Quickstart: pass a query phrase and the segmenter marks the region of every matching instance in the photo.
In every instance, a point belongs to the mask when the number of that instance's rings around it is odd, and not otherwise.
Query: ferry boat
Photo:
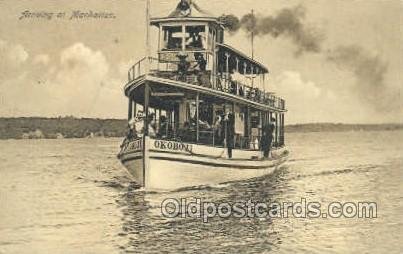
[[[147,1],[147,56],[133,65],[128,72],[128,82],[124,87],[124,92],[128,100],[128,110],[129,132],[122,145],[118,157],[123,165],[138,184],[147,189],[175,189],[192,186],[213,185],[241,180],[269,174],[287,160],[288,152],[285,145],[284,130],[286,108],[284,100],[270,92],[266,84],[266,78],[269,72],[268,68],[246,54],[224,43],[225,28],[220,17],[214,17],[205,13],[188,1],[181,0],[174,12],[165,17],[149,17],[149,1]],[[154,27],[158,35],[158,51],[155,58],[150,55],[150,29]]]

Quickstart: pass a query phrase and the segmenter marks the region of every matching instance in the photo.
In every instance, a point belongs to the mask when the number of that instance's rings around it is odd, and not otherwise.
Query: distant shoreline
[[[0,139],[52,139],[75,138],[115,137],[125,137],[127,130],[127,120],[123,119],[100,119],[86,118],[64,117],[53,118],[31,117],[5,118],[0,117]],[[285,129],[287,133],[329,132],[360,131],[386,131],[403,130],[403,124],[352,124],[330,123],[312,123],[308,124],[299,124],[287,125]]]
[[[287,133],[304,132],[336,132],[357,131],[388,131],[403,130],[403,124],[353,124],[331,123],[309,123],[307,124],[301,124],[287,125],[285,128]]]

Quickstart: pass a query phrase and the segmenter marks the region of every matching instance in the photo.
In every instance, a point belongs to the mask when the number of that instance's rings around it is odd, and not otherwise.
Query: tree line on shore
[[[127,126],[127,120],[111,119],[99,119],[81,118],[69,117],[47,118],[31,117],[29,118],[22,117],[18,118],[0,118],[0,139],[22,139],[26,138],[33,139],[46,138],[50,139],[61,138],[75,138],[98,137],[122,137],[125,135]]]
[[[20,117],[18,118],[0,118],[0,139],[40,139],[45,138],[49,139],[70,138],[114,137],[124,137],[127,132],[127,120],[117,119],[99,119],[85,118],[65,117],[51,118],[29,117]],[[382,131],[403,130],[403,124],[345,124],[323,123],[315,123],[313,124],[298,124],[286,126],[286,132],[290,133],[297,132],[329,132],[352,131]]]

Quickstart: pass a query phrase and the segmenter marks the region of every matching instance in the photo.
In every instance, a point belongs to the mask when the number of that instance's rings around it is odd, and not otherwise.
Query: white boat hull
[[[184,188],[184,187],[206,185],[213,185],[257,177],[272,173],[278,166],[286,161],[287,155],[285,148],[273,150],[273,159],[265,160],[261,159],[261,152],[257,151],[233,150],[233,159],[227,159],[226,150],[227,149],[169,141],[155,140],[147,137],[139,140],[133,141],[124,147],[119,155],[119,159],[137,183],[147,189],[160,190]]]

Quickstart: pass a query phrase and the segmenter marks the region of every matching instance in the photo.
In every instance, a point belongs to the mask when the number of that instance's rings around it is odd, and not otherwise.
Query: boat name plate
[[[126,150],[126,152],[129,152],[142,151],[143,145],[143,141],[142,139],[138,139],[138,140],[131,141],[127,147]]]
[[[177,151],[190,152],[191,154],[192,150],[192,145],[190,144],[186,144],[179,142],[171,141],[155,140],[154,143],[154,147],[155,149],[166,150]]]

